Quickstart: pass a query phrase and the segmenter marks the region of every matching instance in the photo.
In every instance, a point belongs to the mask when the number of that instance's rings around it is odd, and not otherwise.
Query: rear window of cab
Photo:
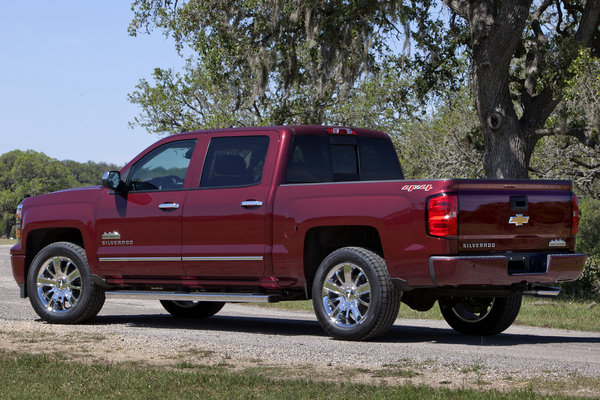
[[[357,181],[390,180],[399,180],[404,178],[397,155],[390,141],[384,138],[348,136],[322,136],[296,135],[293,140],[289,157],[286,176],[286,184]]]

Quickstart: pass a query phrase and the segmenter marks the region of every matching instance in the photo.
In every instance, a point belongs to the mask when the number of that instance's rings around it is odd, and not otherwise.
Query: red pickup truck
[[[42,319],[54,323],[79,323],[97,315],[106,297],[158,299],[173,316],[199,318],[215,315],[226,302],[270,302],[311,299],[320,324],[331,336],[352,340],[370,339],[387,332],[397,317],[400,301],[421,312],[432,308],[437,301],[448,324],[463,334],[488,335],[499,333],[511,325],[519,311],[523,294],[558,294],[557,290],[542,285],[577,279],[584,266],[585,255],[574,253],[579,214],[576,200],[569,181],[444,180],[406,181],[390,138],[384,133],[363,129],[315,126],[283,126],[191,132],[170,136],[149,147],[119,171],[106,172],[100,187],[74,189],[28,198],[19,205],[17,219],[20,242],[11,249],[13,274],[22,291]]]

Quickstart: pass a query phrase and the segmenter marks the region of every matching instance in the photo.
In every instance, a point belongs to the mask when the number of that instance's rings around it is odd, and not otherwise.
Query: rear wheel
[[[458,298],[454,297],[442,298],[438,299],[441,312],[448,324],[457,331],[463,334],[485,336],[498,334],[508,328],[515,320],[520,310],[522,300],[522,296],[518,295],[517,296],[488,298],[470,297]]]
[[[160,303],[171,315],[181,318],[195,318],[199,319],[211,317],[220,311],[224,307],[225,303],[223,302],[207,302],[185,301],[173,301],[161,300]]]
[[[371,339],[386,333],[392,326],[398,314],[401,293],[397,291],[392,283],[383,258],[371,251],[356,247],[345,247],[332,252],[321,264],[314,279],[312,291],[313,295],[313,303],[316,315],[321,325],[326,332],[335,338],[349,340],[362,340]]]
[[[44,247],[35,257],[28,272],[27,284],[30,301],[35,311],[43,320],[53,323],[76,323],[83,322],[97,315],[105,301],[104,291],[93,283],[90,272],[85,251],[82,247],[69,242],[57,242]]]

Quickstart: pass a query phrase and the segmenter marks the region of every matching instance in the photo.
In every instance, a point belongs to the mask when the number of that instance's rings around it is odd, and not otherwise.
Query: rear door
[[[279,138],[279,133],[270,131],[253,131],[248,133],[236,133],[235,136],[209,135],[209,141],[198,189],[188,192],[183,213],[182,240],[182,254],[184,267],[188,276],[201,279],[253,280],[264,276],[265,254],[267,239],[266,221],[269,205],[269,198]]]

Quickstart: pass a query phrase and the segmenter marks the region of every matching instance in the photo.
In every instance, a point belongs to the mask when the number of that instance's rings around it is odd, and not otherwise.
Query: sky
[[[0,155],[15,149],[37,151],[59,160],[106,162],[123,165],[159,138],[138,127],[131,129],[128,124],[141,111],[137,105],[129,103],[127,97],[142,77],[149,80],[155,67],[181,70],[184,62],[175,50],[173,41],[164,37],[160,30],[149,35],[129,36],[126,29],[132,17],[131,2],[126,0],[30,0],[26,1],[1,1],[0,6]]]

